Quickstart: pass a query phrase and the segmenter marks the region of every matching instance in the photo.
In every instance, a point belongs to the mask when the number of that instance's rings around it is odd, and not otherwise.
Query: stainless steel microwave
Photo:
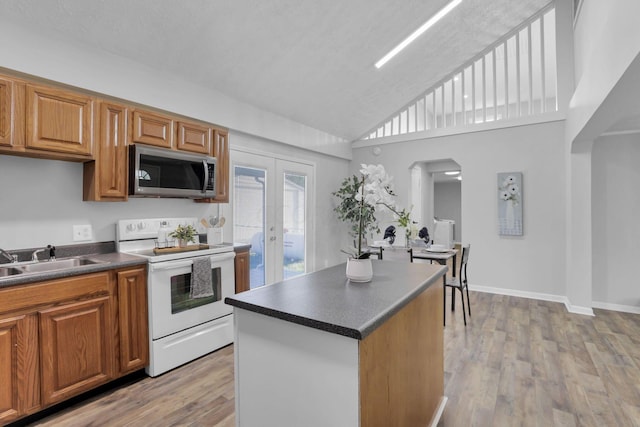
[[[217,160],[213,157],[159,148],[138,144],[134,144],[129,147],[129,195],[141,197],[194,198],[211,198],[216,196],[216,186],[215,175]]]

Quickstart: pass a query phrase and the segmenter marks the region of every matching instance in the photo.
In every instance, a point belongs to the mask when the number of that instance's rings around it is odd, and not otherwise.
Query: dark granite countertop
[[[329,332],[361,340],[371,333],[418,295],[434,283],[441,283],[442,277],[448,269],[444,265],[372,260],[374,276],[372,282],[362,283],[352,283],[347,280],[345,274],[345,263],[271,285],[244,292],[225,299],[225,303],[243,309]]]
[[[239,252],[246,251],[250,250],[251,246],[251,244],[245,243],[233,243],[234,249],[234,251]]]
[[[57,259],[63,259],[69,257],[84,257],[99,261],[99,263],[67,268],[58,270],[33,273],[23,273],[10,276],[0,277],[0,289],[6,287],[26,284],[74,276],[120,268],[147,264],[147,260],[141,257],[115,252],[115,245],[112,241],[92,244],[61,246],[56,249],[56,253]],[[32,249],[19,251],[10,251],[13,253],[20,253],[22,262],[22,252],[31,253]],[[0,264],[0,267],[11,267],[13,264]],[[45,263],[49,261],[39,261]]]

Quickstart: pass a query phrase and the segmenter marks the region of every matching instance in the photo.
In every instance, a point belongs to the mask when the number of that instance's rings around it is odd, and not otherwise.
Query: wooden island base
[[[441,324],[442,314],[442,286],[431,286],[373,333],[360,342],[359,350],[360,370],[360,421],[362,426],[390,425],[407,426],[436,426],[447,399],[443,396],[444,390],[443,329]]]

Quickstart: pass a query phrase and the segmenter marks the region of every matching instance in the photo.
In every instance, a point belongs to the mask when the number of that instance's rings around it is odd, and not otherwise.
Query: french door
[[[250,287],[254,288],[299,275],[313,270],[313,213],[311,208],[314,204],[314,165],[242,151],[232,150],[231,156],[233,187],[233,238],[235,242],[251,244],[250,255]]]

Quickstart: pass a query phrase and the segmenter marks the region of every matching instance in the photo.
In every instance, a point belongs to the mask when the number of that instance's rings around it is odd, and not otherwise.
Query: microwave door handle
[[[208,165],[206,160],[202,160],[203,165],[204,177],[202,192],[202,193],[206,193],[207,185],[209,180],[209,176]]]

